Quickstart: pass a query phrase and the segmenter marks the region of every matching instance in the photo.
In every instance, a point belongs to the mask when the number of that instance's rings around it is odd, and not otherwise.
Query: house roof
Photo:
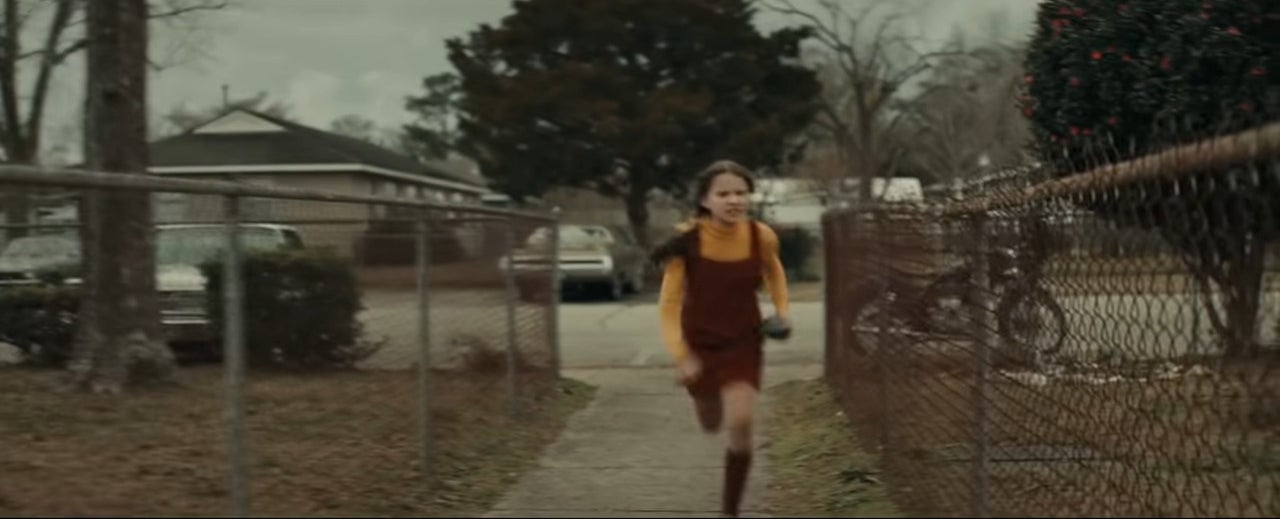
[[[268,166],[353,164],[475,186],[483,186],[478,178],[423,164],[414,159],[383,147],[358,139],[314,128],[251,110],[236,109],[180,135],[154,141],[150,146],[151,168],[175,168],[192,169],[200,167]]]

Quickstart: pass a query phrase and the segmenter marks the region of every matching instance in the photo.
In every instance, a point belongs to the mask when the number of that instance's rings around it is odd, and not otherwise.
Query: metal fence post
[[[974,395],[975,429],[973,517],[988,517],[989,418],[988,414],[989,390],[990,348],[995,337],[993,332],[995,303],[993,298],[990,276],[990,247],[987,234],[986,213],[976,213],[971,216],[970,229],[974,278],[970,289],[974,291],[976,304],[971,308],[976,368]]]
[[[841,388],[839,397],[846,410],[850,409],[851,396],[841,377],[848,378],[854,358],[849,349],[857,338],[857,334],[852,332],[851,326],[857,323],[849,315],[853,307],[852,285],[849,280],[853,278],[850,271],[858,264],[849,254],[847,243],[853,240],[853,223],[858,214],[852,213],[844,213],[831,216],[828,220],[829,235],[825,246],[828,251],[826,282],[829,286],[830,300],[826,303],[830,317],[835,323],[831,334],[832,342],[826,345],[827,377],[832,389]],[[841,386],[835,386],[835,382],[842,382]]]
[[[560,234],[559,230],[560,222],[560,210],[557,206],[553,211],[554,220],[551,222],[550,231],[549,249],[552,260],[551,277],[550,282],[551,292],[550,297],[549,328],[551,355],[551,367],[555,378],[559,378],[561,371],[561,354],[560,345],[559,314],[561,294],[560,285]]]
[[[416,223],[416,268],[418,304],[418,374],[421,456],[421,467],[423,478],[429,480],[433,474],[432,457],[432,437],[430,405],[430,372],[431,366],[430,351],[429,298],[430,232],[431,228],[428,215],[424,210]]]
[[[881,312],[877,312],[872,320],[871,324],[875,332],[867,335],[872,336],[871,352],[877,375],[877,395],[880,430],[879,444],[882,451],[890,451],[892,437],[890,433],[892,416],[889,406],[889,379],[891,375],[887,365],[891,357],[888,346],[891,342],[888,316]],[[880,207],[874,207],[870,213],[869,227],[872,235],[870,270],[887,284],[892,281],[885,265],[888,260],[885,256],[884,242],[887,226],[883,219],[887,217]],[[867,300],[863,304],[872,304],[875,300]]]
[[[232,195],[224,198],[226,221],[226,250],[223,265],[223,307],[224,319],[223,342],[228,401],[229,449],[231,517],[244,517],[248,516],[248,478],[246,456],[244,410],[245,349],[244,302],[241,235],[239,231],[240,209],[240,198]]]
[[[516,327],[516,301],[518,293],[514,277],[514,222],[507,217],[504,232],[504,253],[506,258],[503,275],[506,292],[505,300],[507,316],[507,354],[506,370],[509,414],[513,418],[517,417],[519,413],[517,380],[518,338]]]

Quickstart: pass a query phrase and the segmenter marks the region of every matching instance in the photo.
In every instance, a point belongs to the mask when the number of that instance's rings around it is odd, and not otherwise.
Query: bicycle
[[[972,314],[981,287],[975,282],[976,272],[973,262],[962,262],[926,279],[921,287],[920,276],[890,265],[891,274],[865,282],[858,288],[854,311],[854,329],[889,331],[901,335],[915,333],[925,336],[949,335],[981,340],[973,334]],[[1005,355],[1038,365],[1044,357],[1056,355],[1062,348],[1066,335],[1065,312],[1050,292],[1041,287],[1039,261],[1024,262],[1021,268],[1018,264],[1020,259],[1014,250],[1000,247],[991,253],[988,272],[993,294],[997,299],[995,307],[997,334],[1007,348]]]

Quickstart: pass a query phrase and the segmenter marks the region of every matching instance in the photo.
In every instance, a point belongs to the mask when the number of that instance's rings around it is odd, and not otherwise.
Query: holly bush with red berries
[[[1023,113],[1029,118],[1040,154],[1050,161],[1064,155],[1116,158],[1149,152],[1165,146],[1245,128],[1280,117],[1280,2],[1271,0],[1048,0],[1041,2],[1036,29],[1026,60],[1026,94],[1022,100]]]
[[[1021,107],[1031,126],[1035,153],[1059,176],[1074,175],[1097,166],[1280,120],[1280,0],[1044,0],[1040,4],[1035,31],[1025,63],[1026,75]],[[1200,279],[1215,283],[1224,296],[1224,314],[1211,307],[1210,316],[1230,356],[1254,352],[1260,286],[1267,248],[1280,238],[1280,161],[1270,160],[1221,171],[1203,171],[1175,178],[1148,181],[1077,198],[1077,203],[1117,225],[1145,228],[1163,235]]]

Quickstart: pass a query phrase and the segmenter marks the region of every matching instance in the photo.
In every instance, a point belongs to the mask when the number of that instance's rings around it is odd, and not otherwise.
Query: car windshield
[[[13,260],[18,259],[27,260],[56,259],[62,257],[79,257],[79,241],[65,238],[51,237],[32,237],[20,238],[13,241],[0,253],[0,257]]]
[[[609,243],[609,236],[605,230],[598,227],[571,225],[559,226],[559,237],[561,246],[577,246]],[[534,232],[527,240],[528,246],[537,246],[544,245],[549,238],[550,228],[543,227]]]
[[[208,260],[216,259],[223,249],[226,239],[225,231],[220,228],[177,228],[160,230],[157,234],[157,265],[197,265]],[[276,231],[268,229],[250,228],[241,230],[242,244],[246,251],[275,249],[284,246]]]

